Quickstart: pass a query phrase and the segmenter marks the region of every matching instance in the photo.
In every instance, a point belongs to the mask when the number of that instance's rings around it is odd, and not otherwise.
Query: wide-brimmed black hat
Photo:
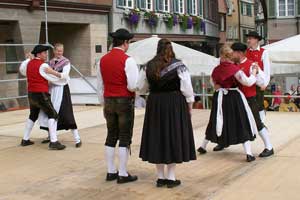
[[[232,50],[235,51],[240,51],[245,52],[247,50],[247,46],[244,44],[240,42],[235,42],[237,43],[233,43],[231,46]]]
[[[47,51],[52,47],[45,45],[36,45],[32,51],[31,54],[35,55],[42,52]]]
[[[129,40],[133,38],[134,36],[134,34],[132,34],[127,30],[122,28],[120,29],[119,29],[116,31],[109,34],[112,38],[124,40]]]
[[[250,31],[247,35],[246,33],[246,37],[253,37],[258,39],[259,40],[263,39],[262,38],[256,31]]]

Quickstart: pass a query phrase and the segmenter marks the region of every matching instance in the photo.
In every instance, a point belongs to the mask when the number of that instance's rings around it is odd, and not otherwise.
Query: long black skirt
[[[253,136],[251,129],[250,124],[245,107],[239,92],[233,90],[229,90],[227,95],[224,95],[222,104],[223,114],[223,126],[222,133],[220,137],[217,136],[216,128],[217,120],[218,94],[216,91],[213,96],[212,105],[209,122],[206,131],[206,139],[214,143],[216,143],[222,146],[227,147],[231,145],[239,144],[243,143],[247,141],[252,141],[255,139],[255,135]]]
[[[77,129],[77,126],[74,115],[73,110],[70,91],[68,84],[64,86],[63,91],[63,96],[60,108],[58,115],[58,119],[57,130],[62,130]],[[41,129],[48,130],[48,127],[40,127]]]
[[[193,131],[190,114],[188,108],[185,97],[179,92],[167,92],[165,93],[151,93],[148,98],[147,103],[145,116],[142,137],[140,152],[140,158],[144,161],[156,164],[164,164],[188,162],[188,161],[196,159]]]

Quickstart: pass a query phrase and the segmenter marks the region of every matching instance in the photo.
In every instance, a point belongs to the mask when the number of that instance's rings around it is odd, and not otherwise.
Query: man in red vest
[[[35,122],[38,118],[40,110],[42,110],[47,114],[48,118],[48,124],[49,128],[50,140],[49,149],[54,150],[62,150],[66,147],[60,143],[57,139],[56,128],[57,130],[57,118],[58,116],[51,102],[51,98],[49,92],[48,81],[60,79],[64,78],[62,74],[55,71],[50,68],[48,64],[44,63],[47,58],[47,52],[50,47],[43,45],[36,45],[31,53],[34,55],[34,59],[28,59],[23,62],[20,67],[20,71],[23,75],[27,76],[28,92],[28,97],[30,109],[30,113],[29,118],[26,123],[25,130],[23,138],[21,142],[21,146],[27,146],[35,144],[30,139],[30,134]]]
[[[132,182],[137,180],[137,176],[130,175],[127,171],[127,164],[132,137],[134,118],[134,103],[135,93],[138,76],[138,67],[135,60],[124,53],[128,50],[130,41],[134,36],[125,29],[119,29],[115,32],[109,34],[113,39],[113,49],[101,58],[98,71],[97,69],[98,93],[100,104],[104,104],[104,113],[107,123],[107,136],[105,144],[105,149],[107,165],[107,173],[106,180],[109,181],[117,180],[118,184]],[[115,148],[117,143],[119,140],[119,169],[117,170],[114,161]]]
[[[264,72],[264,83],[260,86],[257,87],[257,96],[256,96],[259,109],[260,117],[263,122],[265,121],[264,99],[264,91],[268,85],[270,81],[270,63],[268,53],[265,49],[260,47],[259,42],[262,38],[257,32],[253,31],[251,31],[246,35],[247,37],[248,48],[246,52],[246,57],[259,65],[260,69]]]
[[[239,89],[243,92],[247,100],[253,114],[259,134],[261,137],[265,145],[265,148],[262,153],[259,154],[259,157],[266,157],[270,156],[274,154],[274,151],[272,145],[270,141],[268,129],[266,128],[264,124],[260,118],[259,111],[259,107],[257,101],[256,95],[257,95],[256,85],[261,86],[259,87],[264,87],[264,78],[265,74],[263,73],[261,69],[258,70],[257,80],[256,84],[253,85],[249,87],[241,85],[239,85]],[[252,68],[259,68],[256,63],[249,59],[245,56],[247,48],[246,44],[240,43],[235,43],[230,47],[234,50],[233,56],[235,60],[235,62],[239,64],[239,66],[247,76],[250,76]]]

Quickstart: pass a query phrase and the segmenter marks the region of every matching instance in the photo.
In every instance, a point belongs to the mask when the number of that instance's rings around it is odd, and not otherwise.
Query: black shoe
[[[107,181],[113,181],[117,179],[118,177],[118,172],[114,173],[107,173],[106,180]]]
[[[52,150],[62,150],[66,148],[66,146],[61,144],[58,140],[57,142],[50,142],[49,145],[49,149]]]
[[[122,184],[136,181],[138,180],[138,177],[136,176],[131,176],[129,173],[128,176],[124,177],[126,176],[118,176],[117,181],[118,184]]]
[[[178,186],[182,183],[181,182],[180,180],[174,180],[176,181],[171,180],[167,180],[167,187],[169,188],[173,188]]]
[[[205,149],[201,147],[200,147],[196,150],[201,154],[206,154],[207,153],[206,149]]]
[[[274,150],[273,149],[269,150],[268,149],[264,149],[262,153],[259,154],[259,157],[268,157],[274,154]]]
[[[254,156],[250,155],[248,155],[248,153],[246,158],[247,162],[251,162],[255,160],[256,158]]]
[[[26,140],[22,139],[21,144],[21,146],[27,146],[35,144],[34,143],[34,142],[30,140]]]
[[[213,150],[214,151],[220,151],[224,150],[224,147],[220,145],[218,145],[214,147]]]
[[[47,139],[42,140],[42,142],[40,143],[45,144],[50,142],[50,137],[45,138]]]
[[[167,185],[168,181],[167,179],[157,179],[156,184],[157,187],[162,187],[166,185]]]
[[[76,148],[80,148],[82,145],[82,141],[80,141],[80,142],[75,144],[75,146]]]

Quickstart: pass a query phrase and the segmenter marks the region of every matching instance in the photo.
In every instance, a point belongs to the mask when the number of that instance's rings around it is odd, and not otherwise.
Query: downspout
[[[240,8],[240,0],[237,1],[238,11],[238,33],[240,43],[241,41],[241,25],[240,18],[241,20],[240,11],[241,11]]]

